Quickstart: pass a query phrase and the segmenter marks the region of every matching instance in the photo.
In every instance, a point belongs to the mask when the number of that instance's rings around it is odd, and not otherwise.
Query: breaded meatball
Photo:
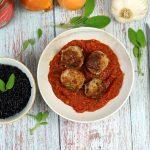
[[[62,71],[61,77],[61,81],[64,86],[68,89],[73,90],[80,90],[78,89],[82,88],[83,84],[84,84],[85,78],[83,73],[77,70],[73,69],[66,69],[63,73]]]
[[[101,95],[104,89],[104,87],[102,85],[102,81],[100,79],[96,78],[92,79],[91,81],[85,85],[85,94],[87,97],[94,98],[99,98]]]
[[[109,64],[109,60],[106,54],[105,54],[100,51],[94,51],[96,52],[92,52],[89,56],[87,60],[86,65],[87,69],[92,73],[97,75],[101,73],[108,65]]]
[[[76,46],[71,46],[67,47],[68,48],[62,50],[61,59],[61,61],[66,67],[71,68],[79,68],[83,65],[84,59],[83,52],[81,51],[83,51],[80,47]]]

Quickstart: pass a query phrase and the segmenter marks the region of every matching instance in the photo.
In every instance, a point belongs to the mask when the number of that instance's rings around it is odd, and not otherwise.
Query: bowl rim
[[[36,93],[36,87],[35,80],[31,72],[27,66],[23,63],[19,61],[12,58],[6,57],[0,57],[0,60],[8,60],[12,62],[14,62],[23,67],[21,68],[20,68],[14,64],[12,66],[16,67],[22,71],[26,70],[28,73],[28,76],[27,73],[23,72],[24,73],[26,74],[30,82],[30,84],[32,84],[33,88],[32,86],[33,90],[31,90],[33,96],[32,99],[30,98],[26,106],[18,113],[5,119],[0,119],[0,125],[3,125],[13,123],[21,119],[22,118],[29,112],[33,105],[35,101]],[[30,105],[28,105],[30,100],[30,103],[31,101]],[[13,119],[14,116],[15,116],[17,117]],[[11,119],[9,121],[9,118],[13,118]],[[10,64],[12,63],[8,64],[8,65],[12,65]],[[30,74],[30,78],[29,76]],[[23,111],[24,109],[24,113]],[[7,63],[6,64],[7,66]]]
[[[108,35],[116,40],[125,50],[125,52],[127,55],[131,64],[132,72],[132,81],[129,93],[128,94],[123,103],[114,111],[108,115],[102,118],[88,121],[71,119],[65,116],[64,116],[52,108],[45,99],[40,88],[39,89],[41,95],[43,99],[50,109],[52,110],[58,115],[65,119],[69,120],[73,122],[80,123],[92,123],[96,122],[101,121],[110,117],[114,114],[120,110],[127,101],[127,100],[129,97],[133,88],[134,82],[134,74],[135,74],[134,72],[133,63],[128,51],[127,50],[127,49],[122,42],[113,35],[110,33],[108,33],[108,32],[101,29],[90,27],[80,27],[78,28],[70,29],[59,34],[49,42],[43,51],[41,55],[38,63],[37,72],[37,81],[38,87],[40,86],[39,83],[39,78],[38,78],[40,63],[45,51],[49,46],[50,44],[59,38],[68,33],[73,31],[75,32],[77,31],[89,29],[90,30],[102,32]]]

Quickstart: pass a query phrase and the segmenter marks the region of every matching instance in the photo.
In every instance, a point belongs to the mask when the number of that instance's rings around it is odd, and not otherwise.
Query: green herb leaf
[[[4,81],[0,79],[0,90],[1,92],[5,92],[5,82]]]
[[[49,113],[47,112],[43,112],[42,115],[42,121],[43,121],[48,117]]]
[[[35,39],[29,39],[28,42],[33,46],[35,43]]]
[[[76,16],[78,17],[74,17],[70,19],[70,23],[72,24],[76,24],[82,17],[83,16]]]
[[[40,124],[38,123],[32,128],[30,128],[30,134],[32,135],[35,130],[39,127],[40,127]]]
[[[143,75],[141,66],[142,54],[142,53],[139,49],[139,53],[137,59],[137,65],[138,71],[138,75]]]
[[[49,114],[47,113],[49,112],[40,112],[36,115],[28,114],[28,116],[29,116],[36,120],[37,122],[34,127],[30,129],[30,134],[34,134],[33,133],[36,129],[42,125],[46,125],[49,123],[45,122],[45,121]]]
[[[38,124],[42,125],[47,125],[49,123],[47,122],[42,122]]]
[[[137,36],[135,31],[131,28],[129,28],[128,31],[128,36],[131,43],[135,46],[139,47],[139,45],[137,41],[137,37],[136,39]]]
[[[41,112],[37,114],[36,117],[37,122],[41,122],[42,120],[43,113]]]
[[[30,134],[32,135],[35,130],[41,126],[44,126],[48,124],[48,122],[39,122],[41,123],[37,123],[33,128],[30,128]]]
[[[139,48],[135,46],[133,49],[133,52],[134,56],[138,58],[139,56]]]
[[[10,76],[6,85],[6,90],[9,90],[13,88],[15,81],[15,76],[13,72]]]
[[[138,43],[139,43],[141,47],[145,47],[146,45],[146,39],[144,33],[140,28],[137,32],[136,37]]]
[[[29,44],[30,44],[28,40],[27,40],[25,41],[24,42],[22,47],[22,51],[24,51],[28,48]]]
[[[140,28],[137,32],[138,33],[131,28],[129,28],[128,31],[128,35],[130,42],[134,45],[133,52],[133,53],[137,60],[137,65],[138,73],[139,75],[143,75],[141,65],[143,53],[143,51],[142,47],[145,47],[146,45],[146,39],[144,33]]]
[[[105,16],[93,16],[95,17],[88,18],[84,23],[85,26],[99,28],[103,28],[109,24],[111,20],[110,19],[109,17]]]
[[[84,12],[83,16],[86,17],[90,16],[93,12],[95,7],[95,0],[86,0]]]
[[[76,26],[74,27],[82,26],[84,23],[88,18],[87,17],[83,17],[79,16],[80,17],[74,17],[70,20],[70,24],[72,24]]]
[[[37,114],[36,117],[37,122],[40,122],[46,119],[48,116],[49,115],[48,112],[41,112]]]
[[[38,39],[40,39],[43,33],[42,29],[39,28],[37,31]]]

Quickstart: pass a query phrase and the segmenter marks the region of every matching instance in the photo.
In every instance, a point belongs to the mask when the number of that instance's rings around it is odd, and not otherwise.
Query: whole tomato
[[[77,10],[82,8],[86,2],[86,0],[57,0],[59,4],[62,8],[64,8],[68,10]]]
[[[33,11],[48,10],[52,9],[53,7],[53,0],[20,0],[23,6],[27,9]]]
[[[11,19],[13,17],[14,11],[14,5],[12,0],[0,0],[0,28],[1,28],[7,24]]]

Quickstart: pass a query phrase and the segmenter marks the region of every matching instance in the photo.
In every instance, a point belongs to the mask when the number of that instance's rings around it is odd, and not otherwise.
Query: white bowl
[[[35,99],[36,92],[36,88],[34,79],[31,73],[27,67],[23,64],[20,62],[10,58],[0,58],[0,64],[4,64],[14,66],[18,68],[24,73],[26,74],[29,79],[32,89],[31,90],[31,95],[29,100],[25,108],[20,112],[10,117],[4,119],[0,119],[0,124],[5,124],[14,122],[21,118],[29,111],[33,104]]]
[[[86,27],[81,27],[83,28],[78,28],[70,30],[67,31],[59,35],[49,43],[43,52],[39,61],[37,74],[38,84],[42,96],[49,107],[55,112],[61,116],[72,121],[81,122],[90,122],[98,120],[105,118],[118,110],[124,104],[126,100],[129,96],[133,84],[134,76],[133,68],[131,60],[125,48],[122,43],[110,34],[104,31],[99,29]],[[52,88],[48,80],[49,66],[50,61],[51,61],[56,53],[66,44],[71,41],[76,39],[77,40],[83,39],[84,40],[91,39],[95,39],[110,46],[114,52],[117,56],[118,57],[121,68],[124,73],[124,79],[122,87],[118,96],[109,102],[102,108],[97,110],[98,111],[90,112],[78,113],[71,107],[67,105],[57,98],[53,92]]]

